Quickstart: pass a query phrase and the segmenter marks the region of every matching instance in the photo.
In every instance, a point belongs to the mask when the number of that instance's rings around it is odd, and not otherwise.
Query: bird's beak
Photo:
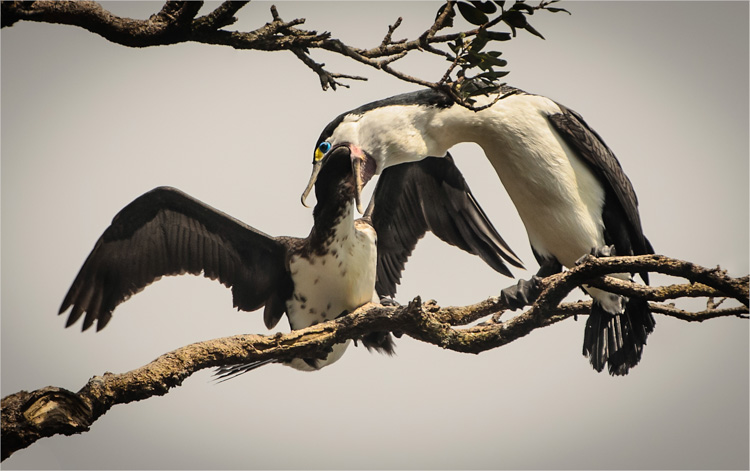
[[[350,154],[352,172],[355,180],[355,201],[358,212],[363,215],[361,199],[363,188],[366,184],[373,176],[376,169],[376,165],[374,159],[368,159],[366,155],[360,147],[350,144],[340,144],[341,147],[348,147]],[[308,184],[301,197],[301,201],[304,206],[308,207],[305,201],[315,184],[322,166],[323,159],[316,159],[313,165],[313,170]]]
[[[355,178],[355,201],[357,210],[361,215],[363,212],[361,201],[361,193],[366,182],[363,179],[363,175],[366,169],[367,158],[361,148],[356,146],[350,145],[350,152],[352,171]]]
[[[313,188],[317,179],[317,178],[322,166],[322,160],[316,160],[313,165],[313,170],[308,184],[301,197],[301,201],[304,207],[310,207],[306,203],[306,199]]]

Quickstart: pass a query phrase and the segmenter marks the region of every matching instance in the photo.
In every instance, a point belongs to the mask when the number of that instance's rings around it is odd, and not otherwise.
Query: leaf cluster
[[[461,104],[474,108],[476,101],[474,97],[498,93],[503,84],[498,80],[508,74],[509,70],[502,70],[507,64],[506,60],[500,58],[502,52],[495,50],[486,50],[487,46],[516,37],[518,28],[524,30],[544,40],[544,36],[529,23],[528,17],[538,10],[569,13],[566,9],[549,6],[560,0],[543,1],[535,7],[522,0],[514,2],[506,8],[507,1],[468,1],[460,0],[455,2],[448,2],[440,7],[437,13],[437,18],[447,13],[444,26],[453,26],[457,11],[466,22],[479,27],[471,37],[463,33],[447,44],[452,53],[446,56],[451,65],[441,82]],[[505,27],[511,31],[498,31],[496,27]]]

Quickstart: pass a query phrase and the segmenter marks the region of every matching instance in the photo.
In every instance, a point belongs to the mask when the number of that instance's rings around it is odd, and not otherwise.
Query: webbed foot
[[[616,256],[616,251],[614,245],[610,245],[608,246],[596,247],[592,249],[590,253],[583,256],[576,260],[574,264],[579,265],[587,261],[589,257],[593,257],[597,258],[604,257]]]
[[[541,293],[542,289],[541,278],[535,275],[529,280],[519,280],[516,286],[512,286],[501,290],[500,299],[508,305],[510,309],[515,310],[531,304],[536,300]]]
[[[381,296],[379,300],[379,303],[384,306],[395,307],[401,306],[394,298],[387,296]]]

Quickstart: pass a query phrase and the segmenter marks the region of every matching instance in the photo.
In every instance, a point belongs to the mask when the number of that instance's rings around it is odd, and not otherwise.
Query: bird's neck
[[[472,142],[480,144],[487,139],[489,134],[493,133],[491,114],[486,111],[476,112],[456,104],[448,108],[443,109],[429,108],[424,110],[427,119],[424,120],[425,142],[427,149],[427,155],[443,156],[454,145],[464,142]]]
[[[355,231],[354,221],[355,217],[354,212],[354,204],[353,197],[337,192],[332,198],[319,202],[314,209],[314,224],[310,236],[310,246],[316,250],[325,250],[335,240],[339,240],[344,239]]]

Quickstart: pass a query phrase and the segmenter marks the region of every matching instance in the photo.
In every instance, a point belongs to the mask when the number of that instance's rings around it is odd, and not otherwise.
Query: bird
[[[500,295],[515,309],[531,303],[541,293],[539,279],[574,266],[585,256],[653,254],[653,248],[643,232],[636,195],[632,185],[613,152],[577,112],[546,97],[503,84],[499,89],[500,99],[476,111],[460,105],[444,91],[429,88],[385,98],[340,114],[323,129],[314,148],[314,160],[318,166],[329,148],[347,145],[365,168],[374,168],[374,174],[431,156],[444,156],[456,144],[469,141],[478,144],[491,163],[524,224],[534,256],[540,266],[534,277],[502,290]],[[619,296],[590,287],[583,287],[593,299],[591,311],[586,323],[582,353],[599,373],[606,367],[611,375],[625,375],[640,361],[647,337],[654,330],[655,322],[646,302],[640,298]],[[632,279],[631,273],[612,275],[624,279]],[[648,283],[648,273],[639,273],[644,282]],[[312,178],[301,199],[311,190]],[[357,192],[361,191],[363,181],[358,181]]]
[[[158,187],[138,197],[117,214],[98,240],[75,278],[60,307],[59,314],[71,309],[65,327],[73,325],[83,316],[82,330],[86,331],[96,323],[97,332],[109,324],[115,307],[165,275],[194,274],[217,280],[232,290],[233,304],[238,310],[253,311],[263,307],[264,324],[272,330],[286,313],[291,329],[300,329],[341,316],[369,302],[380,302],[376,287],[376,273],[383,272],[378,284],[385,297],[394,295],[406,261],[420,238],[429,230],[445,241],[470,253],[479,255],[498,271],[509,274],[502,257],[517,260],[477,203],[451,158],[433,158],[387,173],[380,180],[385,184],[392,180],[402,187],[413,187],[417,181],[423,186],[408,193],[383,192],[379,183],[373,196],[380,206],[397,208],[387,214],[377,214],[354,220],[355,183],[363,177],[353,175],[359,168],[346,146],[340,146],[325,154],[314,186],[317,202],[313,211],[313,226],[307,238],[270,236],[172,187]],[[347,342],[335,345],[324,358],[296,358],[282,363],[299,370],[314,371],[331,364],[341,357],[348,346]],[[367,349],[393,355],[395,345],[389,332],[375,332],[360,339]],[[220,367],[215,374],[219,379],[227,379],[277,360],[266,360]],[[414,197],[425,199],[421,210],[405,212],[397,209]],[[461,229],[467,220],[475,224],[469,231]],[[365,183],[373,175],[364,174]]]

